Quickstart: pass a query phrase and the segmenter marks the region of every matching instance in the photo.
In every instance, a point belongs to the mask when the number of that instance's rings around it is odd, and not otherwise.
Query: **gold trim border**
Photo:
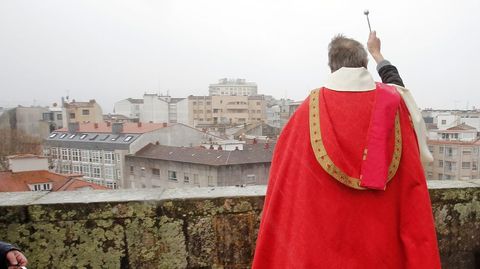
[[[321,134],[319,108],[318,106],[319,102],[319,95],[320,89],[315,89],[310,93],[309,114],[310,137],[312,148],[318,162],[325,171],[336,180],[345,185],[358,190],[366,190],[368,189],[360,186],[361,180],[361,175],[360,179],[349,176],[334,164],[327,152],[323,143]],[[391,163],[390,164],[388,172],[388,181],[392,180],[398,169],[401,157],[402,149],[402,141],[400,121],[399,116],[399,112],[397,111],[395,119],[395,145]],[[363,158],[366,158],[367,154],[367,149],[365,149]]]

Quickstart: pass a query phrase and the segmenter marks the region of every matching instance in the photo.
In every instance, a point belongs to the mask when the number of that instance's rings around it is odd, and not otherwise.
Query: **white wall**
[[[169,116],[168,103],[163,100],[159,99],[158,95],[145,94],[144,97],[144,103],[140,115],[140,122],[146,122],[161,123],[169,121]]]
[[[189,105],[188,98],[186,98],[178,102],[177,103],[177,122],[180,123],[188,125],[189,117],[189,110],[188,103]]]
[[[13,172],[36,171],[44,170],[48,170],[48,159],[46,158],[37,158],[36,157],[32,158],[10,159],[9,160],[9,169]]]
[[[458,116],[449,114],[445,114],[441,115],[437,115],[439,116],[437,118],[438,122],[437,126],[439,130],[444,130],[459,124],[460,123],[459,120],[460,119]],[[445,123],[442,122],[445,121]]]

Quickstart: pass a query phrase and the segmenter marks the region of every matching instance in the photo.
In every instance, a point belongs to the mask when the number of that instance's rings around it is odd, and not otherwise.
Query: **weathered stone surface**
[[[54,193],[40,193],[0,194],[0,240],[15,242],[26,252],[31,264],[30,268],[249,268],[254,251],[266,186],[242,187],[203,188],[184,190],[154,190],[77,192],[59,195]],[[465,182],[429,182],[433,213],[435,218],[443,268],[480,268],[480,180]]]

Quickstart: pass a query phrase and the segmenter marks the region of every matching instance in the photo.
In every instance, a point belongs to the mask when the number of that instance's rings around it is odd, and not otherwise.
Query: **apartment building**
[[[478,167],[479,163],[480,142],[477,129],[464,123],[442,130],[438,129],[431,129],[429,133],[430,138],[428,142],[429,149],[434,157],[434,162],[428,164],[425,168],[427,179],[434,180],[450,180],[448,179],[463,180],[480,178]]]
[[[231,79],[223,78],[218,81],[218,83],[209,85],[209,96],[223,96],[227,95],[234,96],[246,96],[257,95],[257,84],[253,82],[248,82],[244,79]]]
[[[268,147],[258,144],[255,147],[242,150],[227,151],[210,149],[186,147],[173,147],[150,144],[135,154],[125,156],[128,176],[128,188],[183,188],[217,186],[252,185],[267,184],[273,151],[273,147]]]
[[[87,181],[106,186],[109,188],[118,188],[123,186],[123,178],[124,156],[137,151],[149,143],[157,141],[159,132],[162,128],[167,127],[162,124],[142,123],[115,123],[102,122],[98,123],[70,123],[69,128],[62,128],[51,133],[44,143],[44,154],[51,159],[51,170],[58,173],[67,174],[83,174]]]
[[[102,109],[98,103],[93,99],[86,102],[78,102],[74,100],[71,102],[63,101],[63,127],[67,127],[69,123],[79,122],[82,123],[86,122],[99,123],[103,121],[103,116]]]
[[[247,96],[230,96],[222,95],[218,96],[188,96],[188,113],[189,117],[188,124],[194,126],[224,125],[247,124],[267,121],[266,120],[266,102],[263,95]]]

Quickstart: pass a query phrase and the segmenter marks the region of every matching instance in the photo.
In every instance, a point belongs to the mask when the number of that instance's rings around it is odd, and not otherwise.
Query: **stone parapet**
[[[222,187],[167,190],[157,189],[36,193],[0,193],[0,240],[16,243],[25,251],[30,262],[29,268],[248,268],[252,260],[266,186],[252,186],[248,187]],[[433,213],[435,218],[443,268],[479,268],[480,260],[480,180],[466,181],[447,181],[429,182]]]

